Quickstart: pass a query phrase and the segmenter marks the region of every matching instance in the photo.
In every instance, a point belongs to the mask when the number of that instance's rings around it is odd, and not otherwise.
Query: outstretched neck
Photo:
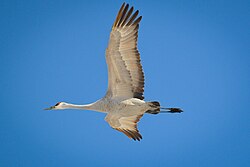
[[[92,103],[83,105],[81,105],[66,103],[63,107],[62,105],[62,109],[72,109],[87,110],[92,110],[97,111],[103,112],[101,111],[100,111],[100,107],[99,107],[98,103],[94,102],[96,103]]]
[[[73,104],[67,103],[69,104],[67,104],[62,108],[67,109],[78,109],[87,110],[91,110],[92,109],[92,105],[90,104],[81,105]]]

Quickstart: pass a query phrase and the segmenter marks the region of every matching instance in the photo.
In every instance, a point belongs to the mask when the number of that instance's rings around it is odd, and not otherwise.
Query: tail
[[[167,113],[179,113],[183,112],[183,110],[179,108],[165,108],[161,107],[159,102],[155,101],[151,102],[148,102],[148,104],[153,108],[151,109],[146,111],[146,113],[152,114]]]

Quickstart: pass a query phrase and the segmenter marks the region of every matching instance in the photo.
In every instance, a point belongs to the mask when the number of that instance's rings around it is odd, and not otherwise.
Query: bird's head
[[[65,109],[65,108],[67,104],[66,102],[60,102],[56,103],[54,106],[44,109],[47,110],[52,110]]]

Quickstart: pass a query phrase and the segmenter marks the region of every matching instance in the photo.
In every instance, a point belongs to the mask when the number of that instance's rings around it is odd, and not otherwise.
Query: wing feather
[[[130,138],[140,141],[142,138],[142,137],[137,128],[137,123],[138,123],[140,119],[143,115],[137,115],[126,117],[118,117],[115,115],[108,114],[105,119],[110,125],[113,128],[123,133]]]
[[[138,17],[139,11],[133,12],[133,7],[129,8],[128,4],[123,3],[118,13],[110,34],[110,38],[108,46],[106,50],[106,60],[108,67],[108,78],[109,76],[108,85],[108,90],[106,96],[114,97],[127,98],[138,98],[142,100],[144,99],[143,95],[144,91],[144,75],[142,67],[139,53],[137,48],[137,44],[139,24],[141,20],[142,16]]]

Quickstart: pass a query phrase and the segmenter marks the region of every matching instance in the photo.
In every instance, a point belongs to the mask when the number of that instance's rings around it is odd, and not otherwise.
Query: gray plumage
[[[118,13],[110,34],[109,44],[106,50],[106,60],[108,67],[108,87],[106,95],[101,99],[93,103],[85,105],[77,105],[64,102],[60,102],[47,109],[84,109],[107,113],[105,119],[111,127],[123,133],[134,140],[141,140],[142,137],[137,128],[137,124],[144,113],[157,114],[161,112],[160,109],[165,110],[165,112],[182,112],[182,110],[178,108],[161,108],[159,102],[145,102],[143,94],[144,92],[144,75],[141,63],[140,56],[137,46],[139,24],[143,16],[138,17],[139,11],[133,12],[133,7],[129,8],[128,4],[123,3]]]

